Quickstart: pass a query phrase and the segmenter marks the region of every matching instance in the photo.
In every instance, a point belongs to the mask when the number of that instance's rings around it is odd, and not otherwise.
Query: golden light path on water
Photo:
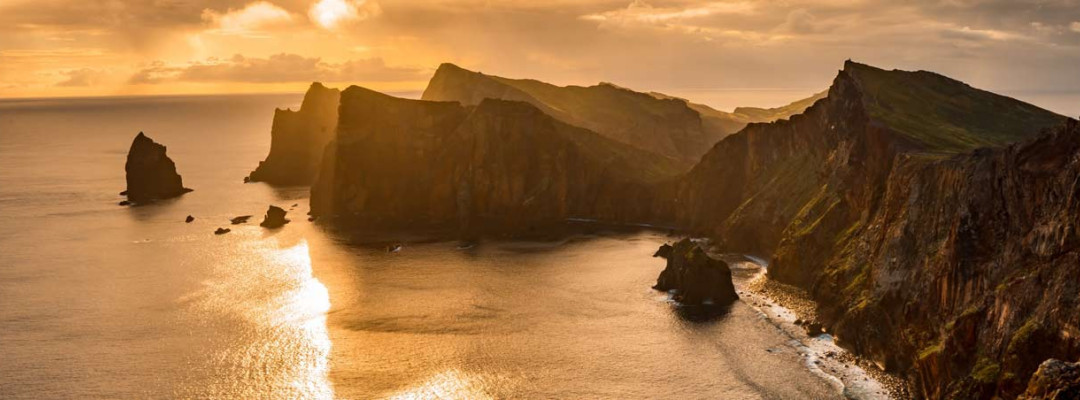
[[[303,241],[291,248],[281,251],[278,255],[280,262],[289,268],[299,287],[285,295],[286,299],[280,312],[275,314],[279,317],[278,323],[285,326],[294,325],[298,327],[301,340],[310,347],[308,356],[296,361],[302,362],[297,375],[293,379],[293,386],[306,397],[316,399],[333,399],[333,391],[328,378],[331,343],[327,327],[327,313],[331,307],[328,290],[313,274],[310,253],[307,242]]]
[[[335,396],[329,378],[331,343],[327,326],[327,314],[331,306],[328,289],[313,274],[308,242],[303,239],[290,247],[280,248],[276,238],[265,239],[223,249],[232,259],[221,264],[215,277],[203,282],[204,288],[181,300],[191,305],[191,311],[206,323],[218,325],[216,330],[222,338],[210,341],[205,351],[208,363],[216,372],[206,379],[210,385],[185,388],[180,397],[229,397],[241,394],[242,398],[331,399]]]

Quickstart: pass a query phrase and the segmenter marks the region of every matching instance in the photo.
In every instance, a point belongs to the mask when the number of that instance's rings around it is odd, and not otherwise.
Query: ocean
[[[550,242],[484,242],[466,250],[451,242],[408,243],[397,253],[355,242],[346,234],[306,220],[308,192],[304,187],[278,188],[241,181],[267,155],[273,108],[298,107],[301,95],[246,95],[14,100],[0,101],[0,399],[196,398],[201,399],[536,398],[825,399],[841,397],[835,383],[812,371],[799,340],[746,302],[736,303],[727,314],[706,320],[686,317],[662,294],[650,289],[664,264],[651,254],[670,237],[654,232],[600,234]],[[121,207],[126,151],[140,130],[166,146],[191,194],[140,207]],[[288,209],[291,223],[276,231],[256,225],[270,204]],[[250,223],[230,225],[229,218],[254,214]],[[232,228],[229,234],[213,235],[217,227]]]

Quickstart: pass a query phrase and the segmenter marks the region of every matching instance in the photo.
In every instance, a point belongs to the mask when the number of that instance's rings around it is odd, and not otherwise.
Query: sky
[[[355,84],[386,92],[421,91],[437,66],[445,62],[499,76],[533,78],[562,85],[610,82],[635,89],[665,92],[729,109],[735,105],[778,105],[826,88],[847,58],[888,69],[931,70],[982,88],[1016,95],[1080,93],[1080,0],[764,0],[699,1],[593,0],[502,1],[453,0],[0,0],[0,97],[34,97],[275,92],[300,92],[313,80],[339,87]]]

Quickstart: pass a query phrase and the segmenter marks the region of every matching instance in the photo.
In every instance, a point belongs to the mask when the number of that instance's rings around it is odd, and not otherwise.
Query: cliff
[[[314,178],[325,146],[333,137],[336,127],[340,90],[328,88],[315,81],[309,88],[305,95],[300,108],[296,111],[276,109],[271,132],[271,149],[265,161],[260,162],[258,167],[249,174],[248,181],[259,182],[281,185],[309,185]]]
[[[153,141],[140,131],[131,144],[125,165],[127,188],[122,194],[127,196],[130,203],[140,203],[179,196],[193,190],[183,187],[182,177],[176,172],[175,164],[166,154],[166,147]]]
[[[723,240],[724,250],[772,256],[769,277],[807,289],[819,303],[819,313],[841,344],[891,370],[913,377],[917,393],[930,398],[982,398],[1018,396],[1038,364],[1048,357],[1077,359],[1078,314],[1060,310],[1076,310],[1078,289],[1076,225],[1078,211],[1077,190],[1079,138],[1075,122],[1010,98],[989,93],[930,72],[886,71],[848,61],[824,97],[801,115],[768,124],[753,124],[717,144],[681,182],[664,187],[675,196],[662,211],[686,228]]]
[[[591,219],[614,222],[647,220],[652,199],[647,184],[676,176],[679,170],[676,162],[608,139],[594,132],[560,122],[528,103],[487,99],[469,108],[458,103],[400,99],[357,87],[350,87],[341,95],[341,114],[337,138],[327,147],[318,181],[312,188],[312,214],[334,216],[341,220],[373,226],[403,229],[440,229],[468,234],[525,234],[565,223],[569,219]]]
[[[724,136],[737,130],[737,126],[723,126],[703,123],[702,116],[683,100],[660,98],[605,83],[587,87],[577,86],[561,87],[534,80],[510,79],[469,71],[451,64],[443,64],[438,69],[425,90],[422,99],[433,101],[457,101],[465,105],[476,105],[486,98],[527,102],[563,122],[588,129],[610,139],[677,160],[687,169],[711,146]]]

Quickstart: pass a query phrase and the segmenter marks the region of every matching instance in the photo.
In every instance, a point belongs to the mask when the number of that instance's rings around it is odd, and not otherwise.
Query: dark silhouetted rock
[[[265,215],[263,220],[260,224],[260,226],[268,228],[277,228],[282,226],[291,221],[285,218],[287,212],[282,208],[271,205]]]
[[[382,228],[429,229],[456,232],[467,238],[473,233],[526,236],[561,228],[570,217],[609,222],[638,221],[650,212],[649,184],[678,175],[676,161],[608,139],[592,131],[562,123],[529,103],[488,99],[471,108],[456,103],[401,99],[354,86],[341,94],[341,117],[336,140],[329,144],[317,182],[312,186],[311,214]]]
[[[668,259],[671,255],[674,247],[669,244],[663,244],[653,255],[653,257],[658,257]]]
[[[251,215],[243,215],[245,216],[240,216],[232,218],[230,221],[232,225],[235,225],[245,223],[253,216]]]
[[[225,234],[231,232],[231,229],[218,227],[213,234],[217,235],[220,235]]]
[[[1041,364],[1028,383],[1027,390],[1017,400],[1073,400],[1080,399],[1080,363],[1070,363],[1055,359],[1048,359]]]
[[[123,200],[118,203],[118,205],[123,206],[128,206],[133,204],[131,201],[127,200]]]
[[[667,265],[658,278],[657,283],[653,288],[657,290],[671,292],[675,300],[682,304],[693,305],[710,304],[720,306],[731,304],[739,298],[734,288],[731,271],[726,262],[710,257],[695,243],[688,239],[683,239],[666,249],[662,246],[656,253],[667,252]]]
[[[189,215],[188,215],[185,220],[186,223],[190,223],[194,221],[196,219],[193,216]]]
[[[131,203],[139,203],[179,196],[192,190],[183,187],[181,176],[176,171],[175,164],[166,154],[166,147],[155,142],[140,132],[135,138],[129,150],[125,167],[127,186],[126,195]]]
[[[271,133],[271,147],[267,158],[246,178],[244,182],[263,182],[279,185],[303,185],[310,184],[315,175],[326,144],[333,138],[336,128],[340,90],[328,88],[315,81],[310,87],[305,95],[299,111],[279,110],[275,111]]]

